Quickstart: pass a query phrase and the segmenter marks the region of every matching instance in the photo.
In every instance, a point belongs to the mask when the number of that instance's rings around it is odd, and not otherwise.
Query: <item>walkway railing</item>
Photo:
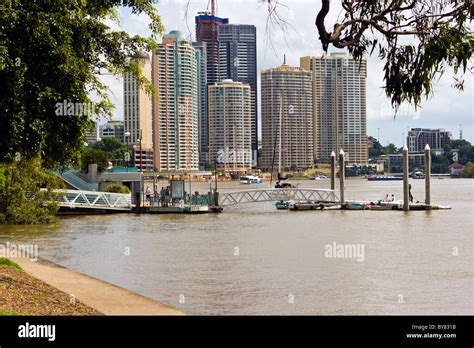
[[[287,200],[304,201],[338,202],[339,198],[338,191],[323,189],[286,188],[279,189],[275,188],[273,189],[260,189],[244,191],[239,191],[224,193],[220,192],[220,205],[224,206],[240,204],[273,201]]]
[[[60,202],[60,207],[71,208],[69,209],[82,208],[98,209],[117,210],[128,210],[132,209],[131,194],[124,194],[103,192],[89,191],[67,190],[59,191],[65,193],[61,195]]]

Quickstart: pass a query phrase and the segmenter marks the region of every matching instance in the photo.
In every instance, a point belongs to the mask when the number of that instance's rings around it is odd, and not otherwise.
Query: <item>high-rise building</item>
[[[217,28],[221,25],[230,23],[229,22],[228,18],[221,18],[214,15],[213,13],[203,12],[196,16],[196,42],[207,42],[207,81],[208,85],[213,83],[219,80],[218,75],[219,54],[218,35]]]
[[[444,152],[444,147],[452,137],[451,133],[442,129],[413,128],[408,132],[407,143],[408,149],[410,153],[423,153],[425,147],[427,143],[433,152]]]
[[[139,145],[143,148],[152,149],[153,145],[152,138],[152,96],[148,94],[143,86],[139,86],[137,79],[130,73],[126,73],[124,77],[124,133],[129,135],[125,137],[126,144],[130,146]],[[144,75],[147,79],[151,80],[151,64],[149,55],[143,51],[137,58]]]
[[[310,167],[313,163],[313,138],[312,95],[311,72],[298,67],[292,67],[285,64],[276,68],[263,70],[261,74],[262,118],[262,146],[261,167],[266,170],[277,169],[281,163],[281,170],[305,168]]]
[[[257,90],[257,60],[256,37],[256,27],[253,25],[244,25],[224,24],[217,27],[217,35],[219,54],[218,76],[219,80],[228,79],[239,82],[250,84],[251,92],[252,124],[251,133],[252,131],[252,149],[253,159],[256,167],[258,144],[258,134],[257,103],[258,99]]]
[[[124,136],[124,122],[120,121],[110,121],[105,124],[99,126],[99,133],[101,138],[110,137],[114,137],[118,139],[123,142],[125,141]]]
[[[251,98],[251,89],[249,85],[229,80],[224,80],[208,86],[209,106],[209,158],[218,168],[230,173],[246,172],[252,170],[252,144],[251,129],[252,125]]]
[[[91,127],[86,129],[85,134],[86,139],[88,146],[93,144],[97,142],[98,141],[97,128],[97,122],[93,121]]]
[[[199,158],[198,135],[199,116],[198,101],[199,97],[198,82],[198,63],[196,57],[196,51],[189,42],[185,40],[183,34],[179,31],[172,31],[168,34],[163,36],[163,41],[153,53],[153,83],[158,93],[154,99],[153,108],[153,125],[155,169],[159,171],[186,171],[199,169]]]
[[[208,161],[208,150],[209,140],[208,135],[209,131],[208,126],[208,117],[207,86],[207,42],[194,42],[193,45],[196,51],[196,55],[198,75],[198,94],[199,116],[198,136],[199,148],[199,164],[201,169],[204,169]]]
[[[318,57],[301,57],[300,66],[305,69],[312,71],[313,94],[314,156],[316,162],[326,162],[330,160],[331,151],[339,152],[342,148],[346,154],[346,160],[350,163],[366,164],[368,160],[366,94],[366,83],[367,71],[366,60],[357,61],[347,55],[333,52],[330,56]]]
[[[204,69],[201,68],[200,75],[201,77],[199,85],[201,92],[204,87],[205,98],[200,94],[201,104],[200,111],[199,136],[200,164],[201,168],[209,165],[208,156],[209,139],[208,136],[209,132],[208,125],[207,100],[208,86],[219,80],[218,72],[219,60],[219,53],[218,34],[217,30],[218,26],[226,24],[230,21],[226,18],[220,18],[215,15],[215,6],[212,12],[200,12],[196,18],[196,41],[193,45],[205,60],[205,79],[202,79]]]

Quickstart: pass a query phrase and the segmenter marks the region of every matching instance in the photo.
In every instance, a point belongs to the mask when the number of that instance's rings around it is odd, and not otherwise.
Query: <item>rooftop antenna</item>
[[[459,124],[459,139],[462,140],[463,138],[462,130],[462,126],[463,125]]]
[[[284,60],[283,65],[286,65],[286,54],[284,54]]]

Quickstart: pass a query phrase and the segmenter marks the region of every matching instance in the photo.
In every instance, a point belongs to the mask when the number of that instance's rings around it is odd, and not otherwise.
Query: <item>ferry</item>
[[[367,179],[369,181],[399,181],[404,179],[400,177],[388,176],[368,176]]]
[[[246,176],[242,176],[239,180],[241,184],[260,184],[262,183],[262,179],[260,177],[251,175],[247,175]]]

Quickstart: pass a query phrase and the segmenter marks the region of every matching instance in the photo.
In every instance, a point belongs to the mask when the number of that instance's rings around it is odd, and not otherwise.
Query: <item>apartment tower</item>
[[[196,51],[189,42],[185,40],[183,34],[179,31],[172,31],[168,34],[163,36],[162,44],[153,53],[153,83],[158,93],[155,97],[153,105],[153,125],[155,169],[164,172],[199,170],[199,132],[198,127],[199,123],[198,62],[196,56]]]
[[[366,60],[357,61],[345,54],[333,53],[329,56],[319,57],[301,57],[300,62],[301,68],[312,71],[314,142],[314,157],[316,162],[328,162],[332,151],[339,152],[342,148],[346,154],[346,162],[364,164],[368,163],[367,121],[366,100],[366,85],[367,69]]]
[[[124,126],[125,142],[129,147],[133,148],[133,156],[135,165],[142,171],[153,169],[153,158],[152,153],[153,149],[152,128],[152,96],[146,92],[144,87],[140,86],[136,78],[130,73],[126,73],[124,77]],[[142,52],[134,59],[137,59],[145,77],[151,81],[151,66],[150,57],[146,52]]]
[[[261,77],[262,113],[262,148],[261,167],[266,170],[277,169],[281,163],[282,170],[290,170],[308,168],[313,164],[313,118],[311,72],[298,67],[292,67],[284,64],[280,67],[262,70]]]
[[[235,173],[251,171],[252,167],[252,144],[251,129],[252,125],[251,90],[250,85],[230,80],[223,80],[208,87],[209,104],[208,108],[209,112],[209,128],[210,132],[209,143],[209,159],[218,169],[222,169],[226,172]]]
[[[217,34],[219,53],[219,57],[218,74],[219,80],[228,79],[250,85],[251,93],[252,128],[251,127],[252,139],[252,152],[255,167],[257,162],[258,138],[258,130],[257,105],[258,101],[257,86],[257,62],[256,27],[253,25],[244,25],[224,24],[217,27]]]

